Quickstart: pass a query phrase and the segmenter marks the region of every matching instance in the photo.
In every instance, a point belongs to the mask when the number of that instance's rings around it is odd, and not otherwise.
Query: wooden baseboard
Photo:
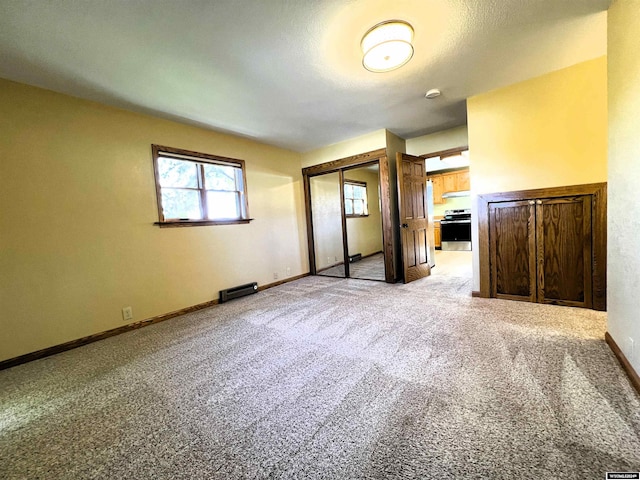
[[[9,368],[35,360],[53,355],[123,333],[167,320],[181,315],[211,307],[216,305],[220,302],[216,299],[214,300],[202,303],[140,321],[91,335],[50,347],[9,359],[0,361],[0,371]],[[264,290],[308,276],[308,273],[307,273],[262,286],[259,286],[258,291]]]
[[[479,291],[474,291],[476,290],[472,291],[471,296],[474,297],[481,297],[481,295]]]
[[[617,344],[607,331],[605,334],[605,340],[617,358],[621,365],[623,369],[629,378],[632,385],[640,395],[640,377],[634,369],[626,357]]]
[[[332,268],[337,266],[344,265],[344,262],[342,261],[333,264],[316,270],[316,274],[321,272]]]
[[[290,282],[303,278],[310,275],[310,273],[305,273],[300,275],[299,275],[285,279],[265,285],[261,286],[258,287],[258,291],[261,291],[274,287]]]

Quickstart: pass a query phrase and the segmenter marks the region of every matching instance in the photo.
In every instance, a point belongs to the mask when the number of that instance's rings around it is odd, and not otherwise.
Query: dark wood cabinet
[[[489,204],[489,210],[492,297],[592,308],[591,287],[592,228],[591,221],[591,196],[585,196],[553,198],[508,202],[493,202]]]
[[[591,184],[587,185],[504,193],[479,196],[479,217],[481,296],[590,308],[606,310],[606,184]]]
[[[516,201],[512,202],[494,202],[489,205],[490,242],[491,240],[490,254],[492,297],[507,299],[536,301],[536,259],[535,230],[535,205],[531,205],[529,201]]]

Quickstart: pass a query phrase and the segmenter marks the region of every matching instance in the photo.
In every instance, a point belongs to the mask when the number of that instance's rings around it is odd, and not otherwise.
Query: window
[[[367,187],[365,182],[361,182],[350,180],[345,180],[344,185],[345,209],[346,216],[353,217],[368,216],[367,193]]]
[[[207,225],[249,222],[247,207],[244,161],[161,146],[153,145],[152,147],[159,214],[159,224],[171,226],[180,225]]]

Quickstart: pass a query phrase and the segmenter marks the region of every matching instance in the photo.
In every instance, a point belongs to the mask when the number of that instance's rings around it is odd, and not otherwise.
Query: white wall
[[[640,110],[640,49],[638,45],[638,27],[640,23],[640,2],[636,0],[618,0],[611,6],[608,16],[608,66],[609,150],[608,173],[608,266],[607,270],[608,330],[636,371],[640,373],[640,310],[637,303],[640,292],[640,195],[638,191],[640,179],[640,122],[638,118]]]

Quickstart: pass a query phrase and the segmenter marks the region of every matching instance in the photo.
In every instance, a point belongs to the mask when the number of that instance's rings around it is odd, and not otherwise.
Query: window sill
[[[234,219],[232,220],[193,220],[158,222],[153,223],[161,228],[186,227],[202,226],[221,225],[247,224],[255,219]]]

